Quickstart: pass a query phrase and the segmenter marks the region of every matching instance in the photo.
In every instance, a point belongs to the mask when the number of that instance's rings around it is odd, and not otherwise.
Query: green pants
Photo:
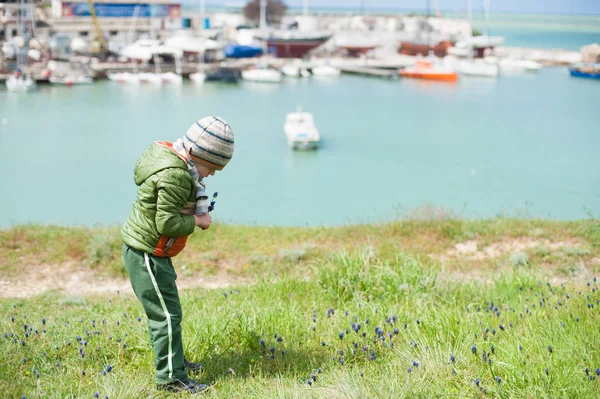
[[[128,272],[133,289],[144,309],[147,316],[151,342],[154,350],[156,371],[156,384],[164,384],[188,377],[184,361],[181,327],[182,311],[177,288],[175,281],[177,277],[170,257],[156,257],[122,244],[123,259]]]

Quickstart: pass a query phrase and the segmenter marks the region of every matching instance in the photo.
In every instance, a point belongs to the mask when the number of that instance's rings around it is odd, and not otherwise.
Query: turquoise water
[[[71,88],[44,86],[36,93],[25,95],[0,91],[0,227],[29,222],[62,223],[71,225],[118,224],[128,215],[135,192],[132,171],[137,158],[153,140],[173,140],[184,133],[191,123],[206,115],[220,115],[231,123],[237,140],[234,158],[225,170],[207,180],[209,191],[217,190],[220,194],[213,217],[221,222],[269,225],[336,224],[388,220],[427,204],[443,207],[466,217],[481,218],[503,214],[569,219],[600,216],[600,130],[598,126],[600,82],[569,77],[565,67],[517,76],[502,76],[495,80],[462,78],[457,85],[407,80],[388,81],[348,76],[329,81],[311,79],[302,81],[288,80],[279,86],[244,83],[234,87],[208,83],[198,88],[187,82],[180,88],[125,87],[105,80],[92,86]],[[313,113],[324,142],[320,150],[312,153],[294,153],[287,148],[282,127],[286,113],[295,110],[298,104]]]

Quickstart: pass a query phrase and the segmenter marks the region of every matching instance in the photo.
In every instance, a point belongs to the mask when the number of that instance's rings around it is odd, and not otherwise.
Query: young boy
[[[177,277],[171,258],[179,253],[184,247],[188,236],[198,227],[205,231],[210,227],[212,220],[208,210],[208,201],[203,178],[214,175],[215,171],[223,169],[232,157],[234,146],[234,138],[231,128],[223,119],[211,116],[201,119],[190,127],[185,135],[174,143],[164,142],[154,142],[140,157],[134,171],[134,180],[138,188],[137,197],[130,215],[119,232],[123,243],[123,258],[134,291],[147,315],[150,335],[155,357],[157,387],[167,391],[197,393],[209,388],[204,384],[198,384],[187,376],[187,369],[198,371],[202,365],[189,362],[184,358],[181,329],[182,312],[177,287],[175,281]]]

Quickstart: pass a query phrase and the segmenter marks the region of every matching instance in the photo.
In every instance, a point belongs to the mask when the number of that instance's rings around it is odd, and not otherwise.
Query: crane
[[[87,0],[89,5],[90,13],[91,16],[94,23],[95,28],[98,39],[99,46],[100,46],[97,52],[101,53],[105,53],[107,49],[105,44],[97,17],[95,11],[93,0]]]

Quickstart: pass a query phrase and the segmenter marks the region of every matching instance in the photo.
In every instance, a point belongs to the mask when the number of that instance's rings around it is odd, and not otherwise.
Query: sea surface
[[[236,141],[234,158],[225,170],[207,179],[208,191],[220,192],[213,218],[225,223],[271,225],[334,225],[389,220],[437,208],[468,218],[486,218],[501,215],[564,219],[600,217],[600,130],[599,126],[600,82],[570,77],[565,67],[491,79],[462,77],[457,84],[427,82],[404,79],[392,81],[344,75],[336,79],[285,80],[280,86],[246,82],[236,85],[207,83],[199,87],[187,81],[179,88],[130,87],[107,81],[72,88],[43,85],[37,93],[23,94],[0,91],[0,227],[37,222],[73,225],[120,224],[129,213],[136,192],[132,170],[139,155],[155,140],[174,140],[183,135],[190,125],[205,115],[220,115],[232,125]],[[322,146],[317,152],[292,152],[287,146],[283,130],[285,115],[300,106],[313,114],[322,138]]]

